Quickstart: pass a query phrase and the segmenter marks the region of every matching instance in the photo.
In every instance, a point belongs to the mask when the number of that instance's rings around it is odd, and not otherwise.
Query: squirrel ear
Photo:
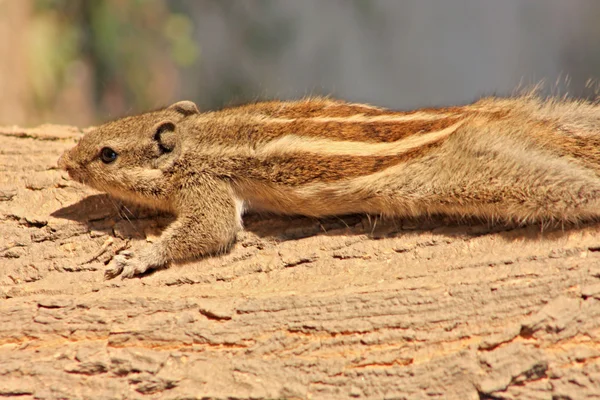
[[[181,101],[176,103],[175,103],[168,107],[167,109],[176,111],[177,112],[186,116],[199,113],[199,111],[195,103],[191,101]]]
[[[154,139],[157,143],[161,152],[166,153],[172,152],[175,147],[176,143],[175,129],[176,127],[174,123],[170,121],[163,121],[156,125],[154,131]]]

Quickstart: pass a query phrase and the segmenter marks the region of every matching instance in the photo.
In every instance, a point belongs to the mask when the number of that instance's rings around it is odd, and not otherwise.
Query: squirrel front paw
[[[109,266],[105,271],[104,276],[106,280],[112,279],[120,275],[122,279],[133,278],[160,266],[146,260],[146,257],[138,257],[131,251],[124,251],[114,257]]]

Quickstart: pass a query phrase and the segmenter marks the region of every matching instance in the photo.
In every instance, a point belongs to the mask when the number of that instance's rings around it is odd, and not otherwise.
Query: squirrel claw
[[[114,278],[119,275],[123,271],[124,267],[118,263],[114,262],[105,270],[104,274],[104,278],[105,280],[109,280]]]
[[[125,265],[121,274],[121,279],[133,278],[146,272],[150,267],[150,266],[143,263],[138,259],[127,259]]]
[[[113,279],[122,273],[126,265],[126,262],[132,255],[131,251],[126,250],[114,256],[109,266],[104,273],[104,279],[107,280]]]
[[[121,279],[126,279],[133,278],[144,273],[153,267],[149,264],[144,262],[138,257],[136,257],[132,251],[127,250],[120,253],[113,257],[113,259],[109,266],[104,273],[104,278],[106,280],[115,278],[121,274]]]
[[[135,278],[135,276],[140,275],[147,271],[151,267],[141,262],[138,257],[134,257],[133,252],[129,251],[125,251],[120,254],[116,255],[110,265],[105,271],[104,276],[106,280],[112,279],[121,274],[121,279]]]

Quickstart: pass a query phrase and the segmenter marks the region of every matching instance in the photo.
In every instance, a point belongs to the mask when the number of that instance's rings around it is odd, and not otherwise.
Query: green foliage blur
[[[0,109],[0,124],[32,125],[51,122],[85,126],[152,109],[185,99],[195,101],[202,111],[263,99],[286,99],[320,94],[401,109],[460,104],[488,94],[508,95],[522,88],[545,83],[545,93],[595,99],[599,97],[600,2],[596,0],[483,2],[479,0],[326,0],[0,0],[0,40],[0,72],[0,90],[4,100]]]
[[[35,73],[31,77],[36,107],[42,109],[47,108],[57,100],[56,96],[72,81],[72,75],[83,69],[87,79],[95,112],[99,114],[119,114],[127,107],[139,110],[156,107],[155,99],[165,98],[165,94],[177,86],[177,69],[193,67],[199,60],[200,51],[193,39],[193,22],[175,2],[156,0],[35,0],[29,52],[30,64],[35,66]]]

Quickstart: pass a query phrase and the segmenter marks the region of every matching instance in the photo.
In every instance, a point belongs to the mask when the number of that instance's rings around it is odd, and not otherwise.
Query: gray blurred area
[[[240,91],[246,97],[291,98],[313,94],[328,94],[355,101],[368,102],[395,108],[408,108],[469,102],[483,95],[512,93],[517,89],[544,81],[546,91],[582,97],[594,95],[593,88],[585,89],[587,80],[600,77],[600,0],[384,0],[362,1],[322,0],[261,1],[227,2],[196,10],[193,15],[197,25],[196,38],[201,44],[205,61],[199,70],[186,74],[186,80],[194,83],[183,94],[209,106],[215,103],[226,103]],[[269,38],[268,44],[260,43],[262,36]]]
[[[263,99],[287,99],[313,95],[326,95],[400,109],[465,103],[490,94],[507,95],[542,82],[544,93],[594,98],[599,94],[596,79],[600,77],[600,0],[213,0],[131,1],[109,0],[84,1],[0,0],[0,79],[0,89],[4,98],[0,113],[0,124],[54,122],[84,125],[164,105],[182,99],[195,100],[203,110]],[[62,35],[51,44],[59,49],[31,61],[44,41],[27,41],[27,32],[37,32],[40,22],[49,20]],[[60,58],[48,72],[42,68],[44,61],[66,49],[64,59]]]

